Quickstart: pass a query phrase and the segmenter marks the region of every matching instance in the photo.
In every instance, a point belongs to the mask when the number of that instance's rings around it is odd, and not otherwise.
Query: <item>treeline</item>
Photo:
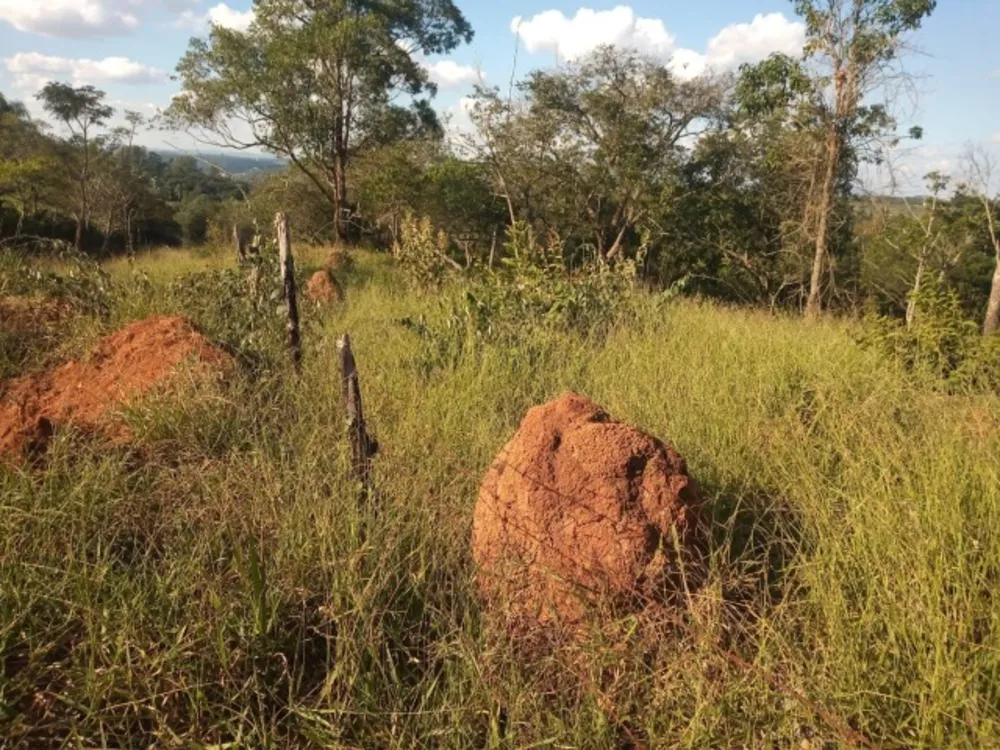
[[[0,96],[0,243],[29,250],[56,242],[70,244],[78,250],[98,254],[136,250],[138,246],[205,242],[211,221],[228,202],[242,200],[250,186],[191,156],[166,157],[136,144],[136,134],[148,124],[138,112],[124,112],[125,126],[111,127],[107,124],[116,113],[105,101],[105,94],[91,86],[75,87],[61,83],[50,83],[37,95],[56,127],[32,119],[23,103]]]
[[[206,39],[194,39],[176,69],[183,89],[164,116],[163,124],[194,133],[209,145],[266,151],[286,159],[290,166],[227,195],[172,196],[142,165],[148,154],[130,145],[131,131],[115,131],[89,147],[78,118],[61,115],[44,90],[40,96],[52,115],[74,133],[69,140],[55,141],[22,118],[23,131],[50,144],[55,160],[24,158],[4,195],[29,196],[46,174],[62,174],[60,186],[45,193],[59,215],[129,242],[137,220],[146,241],[152,241],[160,210],[167,207],[184,240],[229,240],[234,225],[268,223],[276,210],[289,210],[302,240],[369,241],[385,249],[403,246],[410,214],[427,220],[440,261],[450,267],[497,266],[509,253],[511,231],[528,230],[545,252],[570,271],[630,262],[647,282],[732,301],[817,314],[824,309],[882,313],[912,322],[920,295],[943,294],[988,333],[1000,327],[1000,201],[992,191],[993,164],[987,151],[969,151],[960,180],[937,173],[927,175],[926,198],[883,200],[863,196],[858,179],[868,165],[882,165],[903,141],[921,138],[920,127],[901,129],[883,95],[900,87],[908,38],[935,8],[935,0],[798,0],[794,5],[807,27],[807,46],[799,59],[777,54],[733,73],[692,74],[628,50],[606,48],[559,68],[533,71],[507,90],[480,86],[466,103],[470,124],[445,128],[429,103],[436,91],[422,56],[447,53],[472,38],[472,28],[449,0],[350,5],[257,0],[255,21],[245,33],[214,26]],[[130,229],[122,213],[123,201],[97,197],[116,190],[97,186],[99,171],[109,184],[143,182]]]

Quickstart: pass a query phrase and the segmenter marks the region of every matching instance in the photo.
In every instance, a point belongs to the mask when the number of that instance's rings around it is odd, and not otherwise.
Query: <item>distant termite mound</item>
[[[502,610],[513,620],[535,623],[579,624],[591,605],[635,608],[676,582],[675,534],[683,546],[692,545],[697,525],[698,487],[688,475],[684,459],[658,439],[613,418],[599,406],[579,395],[570,393],[528,411],[515,435],[494,461],[483,480],[474,513],[472,543],[480,590],[491,607]]]
[[[186,318],[157,316],[135,322],[99,341],[85,360],[68,362],[53,370],[29,374],[0,383],[0,459],[24,458],[43,449],[52,432],[68,425],[83,431],[99,433],[113,440],[127,440],[127,430],[115,417],[115,412],[132,400],[161,388],[188,362],[198,374],[217,375],[229,369],[233,363],[228,355],[211,345]]]
[[[344,296],[343,291],[330,269],[317,270],[308,280],[305,287],[305,296],[319,304],[323,304],[338,301],[342,301]]]
[[[324,266],[331,271],[349,270],[353,265],[353,258],[347,250],[340,248],[336,248],[331,250],[326,259]]]

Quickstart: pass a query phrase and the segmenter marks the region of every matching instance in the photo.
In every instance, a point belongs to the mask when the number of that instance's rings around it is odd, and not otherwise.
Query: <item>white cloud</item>
[[[782,13],[758,14],[748,23],[729,24],[708,41],[704,52],[677,47],[675,38],[660,19],[639,17],[629,6],[620,5],[611,10],[599,11],[581,7],[571,19],[556,9],[542,12],[527,20],[516,16],[511,23],[511,31],[520,36],[529,52],[552,51],[563,61],[578,59],[604,44],[631,48],[663,60],[669,60],[672,69],[682,77],[693,77],[709,70],[732,70],[742,63],[760,61],[775,51],[793,55],[801,52],[805,39],[805,24],[787,19]]]
[[[476,82],[480,76],[477,70],[473,67],[459,64],[451,60],[440,60],[433,63],[425,64],[431,80],[443,88],[449,89]]]
[[[766,15],[758,13],[750,23],[731,24],[725,27],[707,43],[707,55],[710,65],[720,68],[731,69],[743,63],[761,61],[773,53],[778,52],[793,56],[801,53],[805,42],[805,27],[803,23],[790,21],[780,11]]]
[[[447,119],[446,132],[446,137],[452,147],[460,154],[465,154],[472,144],[481,145],[472,117],[475,105],[475,98],[467,96],[460,98],[457,102],[446,109],[445,114]],[[472,153],[466,155],[472,157]]]
[[[137,17],[131,12],[131,3],[126,0],[0,0],[0,20],[6,21],[19,31],[58,37],[78,38],[128,33],[135,29],[139,22]]]
[[[988,78],[992,79],[996,79],[1000,80],[1000,69],[997,69],[992,71],[988,73]]]
[[[50,80],[68,81],[75,85],[112,83],[129,84],[141,84],[158,83],[168,79],[165,72],[122,57],[108,57],[101,60],[77,59],[43,55],[38,53],[18,53],[4,60],[6,69],[12,75],[15,87],[28,90],[38,90]]]
[[[246,32],[254,19],[254,12],[252,8],[246,11],[239,11],[223,3],[219,3],[201,15],[190,9],[183,10],[174,24],[175,27],[186,28],[199,32],[207,31],[211,25],[230,29],[241,32]]]
[[[568,18],[561,11],[553,10],[544,11],[527,20],[518,15],[513,19],[510,26],[512,32],[520,36],[529,52],[550,51],[556,53],[561,60],[573,60],[583,56],[602,45],[611,45],[634,48],[642,52],[660,57],[668,57],[674,48],[674,37],[668,33],[662,21],[656,19],[639,17],[630,7],[620,5],[611,10],[597,11],[587,8],[580,8],[574,17]]]
[[[996,145],[1000,145],[1000,131],[990,134],[989,141],[990,143]]]
[[[214,25],[242,32],[246,32],[254,19],[254,12],[252,9],[242,12],[234,9],[223,3],[221,3],[208,10],[208,19]]]

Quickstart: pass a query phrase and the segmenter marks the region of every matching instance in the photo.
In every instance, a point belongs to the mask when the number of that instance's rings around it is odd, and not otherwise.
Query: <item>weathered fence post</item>
[[[299,321],[294,273],[294,262],[291,250],[290,231],[287,216],[282,212],[278,212],[275,218],[275,228],[278,239],[282,284],[286,306],[286,317],[290,351],[296,371],[301,370],[301,347]]]
[[[368,434],[364,418],[358,372],[349,337],[346,333],[337,340],[337,348],[340,355],[341,391],[345,408],[348,439],[350,444],[353,473],[362,486],[363,495],[370,497],[374,489],[371,466],[371,460],[378,450],[377,442]]]
[[[233,228],[233,236],[236,249],[238,263],[242,264],[244,262],[246,255],[246,246],[238,224],[234,223]]]

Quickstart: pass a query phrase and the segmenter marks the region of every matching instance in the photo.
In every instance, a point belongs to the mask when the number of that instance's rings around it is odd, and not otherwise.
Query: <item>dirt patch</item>
[[[578,623],[592,604],[636,607],[647,597],[660,594],[676,572],[672,526],[685,546],[691,543],[696,527],[698,491],[681,457],[661,441],[609,416],[602,408],[582,396],[570,393],[528,411],[517,433],[496,458],[483,480],[474,513],[472,543],[480,588],[489,603],[506,605],[510,617],[532,623]]]
[[[318,303],[326,303],[343,300],[343,290],[331,272],[327,268],[316,272],[309,278],[304,290],[306,297]]]
[[[126,428],[114,418],[114,413],[133,398],[147,394],[164,385],[183,363],[188,362],[218,374],[231,366],[230,357],[210,344],[186,318],[159,316],[135,322],[99,341],[85,361],[71,361],[53,370],[30,374],[0,383],[0,457],[25,457],[41,449],[55,430],[71,424],[82,431],[99,432],[114,440],[124,440],[128,437]]]
[[[42,297],[23,297],[13,296],[0,298],[0,328],[7,332],[30,333],[40,332],[73,315],[73,308],[69,303]]]

